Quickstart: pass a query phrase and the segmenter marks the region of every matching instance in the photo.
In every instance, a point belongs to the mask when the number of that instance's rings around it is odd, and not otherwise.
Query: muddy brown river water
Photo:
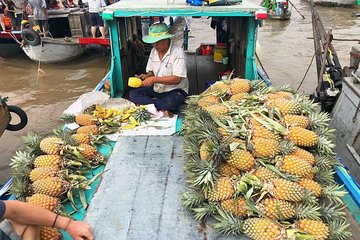
[[[18,106],[24,109],[28,114],[29,122],[25,129],[15,132],[6,131],[0,139],[0,183],[9,177],[10,171],[8,165],[15,152],[24,148],[21,137],[29,131],[33,131],[43,135],[50,133],[52,129],[60,125],[58,118],[62,111],[80,95],[93,89],[106,72],[109,66],[109,58],[95,58],[85,57],[69,63],[52,65],[40,65],[47,75],[42,78],[37,79],[37,72],[38,64],[27,59],[25,55],[10,59],[0,59],[0,96],[9,96],[9,104]],[[313,42],[306,37],[312,37],[311,17],[307,1],[295,0],[293,2],[307,19],[303,19],[293,8],[291,21],[265,21],[258,33],[259,51],[260,58],[274,85],[290,84],[297,89],[314,53]],[[351,16],[356,9],[317,7],[318,11],[326,28],[333,28],[334,38],[360,38],[360,19]],[[214,36],[209,27],[210,19],[190,19],[190,29],[189,48],[193,49],[203,42],[214,42]],[[333,42],[338,54],[342,65],[349,65],[349,51],[356,42],[334,42]],[[316,79],[314,63],[300,90],[307,93],[311,93],[315,89]],[[210,29],[204,32],[204,28]]]

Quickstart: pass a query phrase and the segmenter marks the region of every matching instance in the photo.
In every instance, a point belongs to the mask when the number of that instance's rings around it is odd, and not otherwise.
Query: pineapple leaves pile
[[[183,205],[191,211],[197,220],[212,218],[217,222],[212,226],[219,232],[229,234],[244,234],[253,240],[278,239],[348,239],[351,235],[344,211],[345,206],[341,198],[346,194],[342,187],[336,184],[334,178],[334,168],[337,163],[333,149],[334,130],[329,128],[329,116],[325,113],[317,113],[318,106],[305,95],[297,93],[287,86],[279,88],[269,87],[262,81],[252,81],[236,78],[217,82],[200,95],[190,97],[187,101],[187,107],[184,111],[184,119],[182,132],[184,136],[185,171],[187,176],[188,190],[182,195]]]

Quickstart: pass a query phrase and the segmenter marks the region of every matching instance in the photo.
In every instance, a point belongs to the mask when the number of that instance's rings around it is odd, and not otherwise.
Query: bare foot
[[[163,116],[166,117],[172,118],[173,117],[173,113],[170,111],[164,110],[160,111],[163,112]]]

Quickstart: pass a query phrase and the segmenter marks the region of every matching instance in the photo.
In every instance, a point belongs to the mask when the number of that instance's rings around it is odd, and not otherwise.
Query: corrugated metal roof
[[[191,6],[186,4],[185,0],[174,0],[174,3],[167,3],[167,0],[123,0],[111,5],[104,8],[105,11],[110,11],[114,12],[114,16],[183,16],[251,16],[254,12],[263,8],[260,6],[245,0],[241,3],[235,5],[223,6]]]

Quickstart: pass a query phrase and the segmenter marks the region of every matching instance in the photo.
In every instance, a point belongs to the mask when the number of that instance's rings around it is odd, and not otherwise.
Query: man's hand
[[[153,84],[157,82],[156,81],[157,77],[153,76],[151,77],[146,78],[143,82],[142,80],[142,86],[145,87],[149,87],[153,85],[155,85]]]
[[[65,230],[69,233],[74,240],[93,240],[93,234],[90,227],[88,223],[77,221],[71,220]]]
[[[135,77],[138,77],[143,80],[146,79],[147,75],[148,74],[143,74],[136,76],[135,74]]]

